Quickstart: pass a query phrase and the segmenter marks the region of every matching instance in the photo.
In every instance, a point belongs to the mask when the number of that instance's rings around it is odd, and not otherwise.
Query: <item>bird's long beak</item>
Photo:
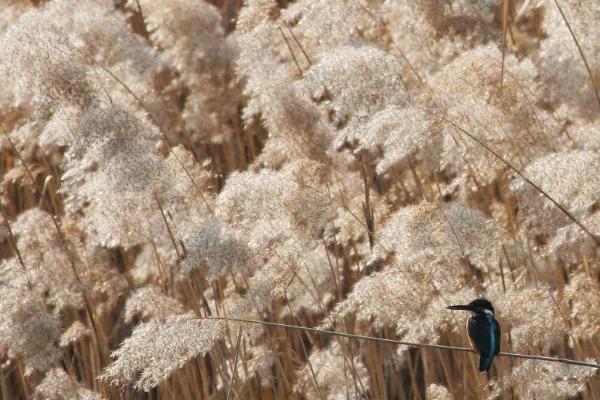
[[[468,305],[451,305],[453,306],[448,306],[447,309],[456,310],[462,310],[471,311],[472,309],[472,307]]]

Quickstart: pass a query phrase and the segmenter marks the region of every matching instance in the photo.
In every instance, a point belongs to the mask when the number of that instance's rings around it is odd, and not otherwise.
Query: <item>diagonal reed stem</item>
[[[600,109],[600,94],[597,87],[591,68],[580,44],[563,10],[558,1],[559,0],[553,0],[556,6],[569,31],[572,38],[577,48],[581,58],[583,62],[591,83],[595,96],[597,102]]]
[[[576,217],[557,201],[538,185],[532,181],[519,169],[500,155],[485,143],[481,140],[454,122],[443,116],[442,117],[445,121],[451,125],[461,133],[465,135],[489,152],[496,158],[521,177],[526,182],[547,199],[555,206],[566,216],[595,241],[597,245],[600,245],[600,238],[593,233],[580,221]]]

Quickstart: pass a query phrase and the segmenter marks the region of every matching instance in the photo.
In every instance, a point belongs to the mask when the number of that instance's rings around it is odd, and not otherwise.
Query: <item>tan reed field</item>
[[[0,0],[0,10],[0,354],[0,399],[124,399],[307,400],[600,399],[600,143],[600,0]],[[465,323],[470,314],[446,309],[482,297],[491,300],[501,329],[501,351],[488,374],[478,372],[479,356],[470,350]]]

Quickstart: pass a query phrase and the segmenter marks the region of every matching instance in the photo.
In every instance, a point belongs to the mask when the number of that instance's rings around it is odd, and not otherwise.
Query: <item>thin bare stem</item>
[[[517,174],[532,187],[555,205],[560,211],[579,227],[596,242],[596,244],[600,245],[600,239],[595,235],[581,222],[577,218],[545,191],[535,183],[529,179],[526,175],[481,140],[460,126],[444,116],[441,116],[444,120],[455,128],[461,133],[465,135],[477,143]]]
[[[581,57],[587,72],[594,91],[597,103],[600,111],[600,94],[596,86],[590,66],[578,40],[558,1],[559,0],[554,0],[554,2],[571,35]]]
[[[303,54],[309,65],[310,66],[312,66],[312,64],[311,60],[301,44],[296,37],[291,29],[288,27],[287,29],[290,34]]]
[[[370,248],[372,251],[374,244],[374,213],[372,207],[370,199],[370,191],[367,173],[365,164],[362,155],[358,156],[360,162],[364,188],[365,195],[365,199],[363,203],[363,211],[365,218],[367,229]]]
[[[416,348],[427,348],[450,351],[476,353],[476,351],[470,348],[454,346],[411,342],[398,340],[361,335],[352,334],[341,332],[301,326],[256,320],[237,318],[213,317],[206,317],[197,319],[212,319],[270,326],[304,331],[329,336],[345,337],[351,339],[372,341],[386,344],[406,346]],[[600,364],[596,363],[565,358],[507,352],[500,352],[498,356],[513,358],[518,358],[574,365],[600,369]]]
[[[501,63],[500,86],[500,92],[502,92],[503,86],[505,66],[505,59],[507,47],[507,30],[508,24],[509,8],[510,0],[503,0],[502,11],[502,58]]]
[[[316,374],[309,356],[308,352],[304,343],[301,336],[299,340],[301,347],[306,358],[313,381],[319,397],[320,399],[324,399],[324,398],[317,380]],[[287,287],[291,284],[293,280],[298,275],[294,274],[284,289],[284,297],[286,305],[289,311],[291,316],[300,324],[300,321],[293,310],[289,302],[287,295]]]
[[[303,71],[299,64],[299,63],[292,49],[290,44],[281,27],[278,27],[279,30],[284,40],[294,62],[298,70],[299,75],[301,76],[303,75]]]
[[[231,378],[229,382],[228,389],[226,397],[226,400],[229,400],[236,373],[238,360],[239,356],[241,339],[242,335],[242,330],[243,329],[239,328],[238,333],[238,335],[236,343],[236,349],[234,361],[232,374]]]
[[[18,158],[25,169],[28,176],[31,181],[32,184],[35,188],[35,180],[32,173],[27,164],[22,157],[20,153],[14,144],[5,128],[4,128],[3,124],[0,124],[0,130],[1,128],[3,134],[8,141],[12,149],[15,153],[17,157]]]
[[[9,244],[17,258],[20,266],[25,273],[26,267],[19,249],[18,249],[16,236],[15,237],[9,222],[8,216],[5,211],[3,206],[0,205],[0,212],[3,218],[3,221],[8,233],[9,237]]]
[[[166,218],[166,216],[163,210],[163,208],[158,196],[155,192],[154,197],[160,212],[162,218],[165,224],[171,241],[174,249],[178,257],[178,259],[181,259],[181,255],[176,242],[174,235],[170,226]]]

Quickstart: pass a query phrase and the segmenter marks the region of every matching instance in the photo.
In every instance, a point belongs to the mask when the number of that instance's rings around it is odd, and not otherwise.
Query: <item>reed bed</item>
[[[600,3],[596,0],[83,0],[5,1],[0,2],[0,207],[0,398],[5,399],[362,399],[599,399],[600,263]],[[467,303],[478,296],[492,300],[502,329],[502,352],[487,375],[477,372],[478,356],[469,348],[464,323],[468,315],[447,310],[447,305]]]

